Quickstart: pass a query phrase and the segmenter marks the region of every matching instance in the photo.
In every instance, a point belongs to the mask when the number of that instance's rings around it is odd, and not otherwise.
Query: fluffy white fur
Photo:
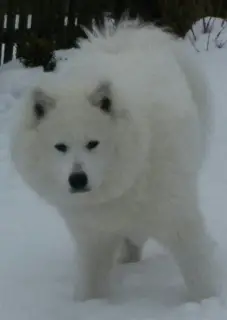
[[[202,299],[217,294],[216,273],[212,242],[207,232],[198,203],[197,183],[198,173],[204,157],[207,133],[209,125],[209,95],[205,79],[198,65],[186,54],[183,41],[178,40],[169,34],[151,25],[143,26],[137,21],[124,21],[116,28],[107,25],[103,30],[94,29],[88,36],[88,40],[81,40],[80,49],[75,52],[75,58],[64,64],[57,73],[41,75],[37,87],[28,89],[21,99],[19,108],[19,116],[12,140],[12,158],[18,171],[27,182],[39,195],[58,208],[77,244],[77,270],[75,295],[77,299],[82,300],[105,296],[108,288],[108,274],[111,268],[115,251],[123,238],[129,238],[133,235],[141,235],[144,241],[149,237],[153,237],[171,251],[181,270],[192,299]],[[74,194],[69,191],[68,178],[70,174],[81,167],[88,177],[90,192]],[[106,94],[112,102],[111,112],[103,112],[100,108],[101,100]],[[43,118],[38,120],[34,110],[34,103],[40,103],[46,112]],[[139,253],[131,242],[127,241],[129,251],[128,260],[135,260]],[[89,151],[84,148],[88,140],[100,140],[100,145],[94,151]],[[63,155],[53,147],[57,143],[65,143],[70,149]]]

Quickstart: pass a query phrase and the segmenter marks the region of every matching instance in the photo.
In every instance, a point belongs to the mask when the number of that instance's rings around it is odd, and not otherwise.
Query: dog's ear
[[[53,109],[55,105],[55,100],[51,97],[46,94],[43,90],[39,88],[35,88],[32,93],[32,102],[33,114],[36,120],[37,121],[41,121],[51,109]]]
[[[112,100],[111,83],[107,82],[104,82],[100,84],[89,97],[89,99],[92,105],[99,108],[101,111],[107,114],[111,114],[113,110],[112,109]]]

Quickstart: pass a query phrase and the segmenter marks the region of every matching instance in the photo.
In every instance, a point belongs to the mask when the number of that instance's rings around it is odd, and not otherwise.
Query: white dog
[[[122,239],[129,238],[134,234],[141,235],[146,239],[152,236],[172,252],[181,270],[192,299],[202,299],[217,294],[216,275],[212,242],[207,232],[198,204],[197,179],[204,156],[210,115],[207,85],[198,65],[186,54],[184,42],[176,39],[171,35],[151,25],[143,26],[137,21],[122,21],[117,27],[107,26],[101,31],[94,29],[88,36],[88,40],[82,40],[73,60],[67,62],[55,73],[42,75],[36,87],[28,89],[21,99],[18,123],[13,135],[11,148],[13,160],[18,171],[27,182],[38,194],[56,207],[62,215],[77,244],[77,256],[76,299],[83,300],[105,296],[108,286],[108,274],[111,268],[115,251]],[[137,248],[127,240],[128,260],[136,260],[139,255]]]

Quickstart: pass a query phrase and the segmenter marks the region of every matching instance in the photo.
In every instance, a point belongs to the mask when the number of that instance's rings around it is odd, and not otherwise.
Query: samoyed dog
[[[125,19],[116,26],[107,25],[101,30],[94,28],[91,32],[87,31],[88,39],[80,41],[80,49],[75,50],[75,57],[60,67],[56,72],[40,75],[36,84],[28,87],[20,99],[15,128],[11,141],[11,152],[13,161],[18,171],[27,183],[43,198],[58,209],[75,240],[77,259],[75,297],[79,300],[105,297],[108,292],[108,275],[114,260],[116,250],[125,239],[125,259],[131,261],[139,259],[140,246],[150,237],[155,239],[172,253],[182,273],[191,299],[198,300],[218,294],[216,263],[213,254],[213,243],[208,233],[198,202],[198,176],[206,151],[206,142],[209,129],[210,116],[208,87],[201,69],[186,52],[185,43],[167,32],[153,26]],[[134,243],[136,238],[142,236],[142,242]]]

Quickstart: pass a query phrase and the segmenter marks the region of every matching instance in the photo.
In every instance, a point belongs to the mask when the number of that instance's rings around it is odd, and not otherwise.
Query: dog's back
[[[117,26],[107,20],[103,28],[101,29],[94,27],[92,31],[85,30],[85,31],[89,39],[81,39],[78,43],[82,51],[90,53],[99,52],[113,54],[118,54],[141,50],[143,51],[150,50],[155,51],[157,48],[165,51],[167,48],[167,55],[171,48],[184,75],[194,100],[198,109],[198,114],[201,125],[201,130],[202,146],[204,146],[204,154],[207,148],[207,142],[211,125],[211,96],[207,80],[204,73],[195,56],[188,53],[187,46],[185,42],[177,38],[171,33],[156,27],[151,24],[143,24],[139,19],[130,21],[126,18],[121,21]]]

